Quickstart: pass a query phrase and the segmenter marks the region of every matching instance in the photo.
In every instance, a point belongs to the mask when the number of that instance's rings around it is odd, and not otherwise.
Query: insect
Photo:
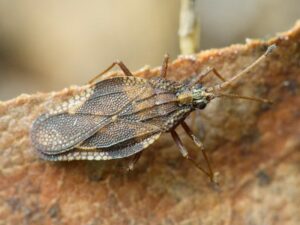
[[[208,69],[201,73],[193,75],[182,82],[173,81],[166,79],[168,64],[168,56],[165,57],[162,67],[160,76],[149,79],[134,76],[120,60],[114,63],[91,81],[87,88],[67,102],[60,105],[55,109],[37,118],[32,127],[31,136],[33,145],[43,159],[55,161],[86,160],[106,160],[122,158],[132,156],[130,165],[131,169],[141,155],[142,151],[159,138],[162,133],[170,132],[181,154],[195,165],[213,181],[214,175],[202,143],[193,133],[184,120],[193,111],[197,109],[203,110],[209,102],[215,98],[224,96],[241,98],[265,102],[266,100],[258,98],[227,94],[221,92],[261,61],[274,49],[276,45],[271,45],[263,55],[250,65],[227,81],[214,69]],[[206,161],[208,170],[203,168],[192,159],[184,146],[175,130],[180,124],[187,134],[201,150]],[[224,81],[220,84],[205,88],[200,82],[211,72]],[[125,75],[109,78],[98,82],[94,81],[115,66],[119,66]]]

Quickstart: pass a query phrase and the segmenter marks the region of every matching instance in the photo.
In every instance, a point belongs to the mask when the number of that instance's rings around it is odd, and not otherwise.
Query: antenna
[[[208,92],[218,91],[223,89],[227,87],[233,82],[238,79],[249,71],[254,67],[268,56],[277,46],[274,44],[270,46],[269,46],[265,53],[262,55],[256,60],[251,64],[227,81],[226,81],[221,84],[216,85],[212,87],[209,87],[205,90]]]

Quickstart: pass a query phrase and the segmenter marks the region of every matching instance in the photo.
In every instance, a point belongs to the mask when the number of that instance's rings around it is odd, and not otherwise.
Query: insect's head
[[[178,102],[179,100],[180,104],[187,105],[189,105],[196,109],[204,109],[209,102],[215,97],[214,93],[207,92],[205,88],[200,84],[196,84],[190,88],[187,88],[177,94]]]
[[[192,96],[193,100],[192,103],[194,108],[200,109],[204,109],[209,102],[215,97],[213,93],[207,92],[206,91],[204,87],[200,84],[196,84],[192,89]]]

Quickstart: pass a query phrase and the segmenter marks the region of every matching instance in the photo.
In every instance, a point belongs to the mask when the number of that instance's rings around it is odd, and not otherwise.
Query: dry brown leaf
[[[300,22],[292,29],[268,41],[253,40],[244,45],[233,45],[228,48],[205,51],[198,54],[195,62],[188,57],[180,57],[171,64],[168,79],[182,79],[209,66],[217,68],[219,72],[227,78],[232,76],[250,63],[263,53],[268,45],[275,43],[279,46],[265,61],[261,63],[233,87],[231,92],[273,99],[274,104],[270,106],[248,101],[229,99],[219,99],[212,103],[200,115],[195,117],[194,129],[202,138],[212,160],[213,167],[220,173],[220,187],[215,187],[191,164],[181,157],[169,135],[165,135],[145,151],[132,174],[123,172],[123,167],[127,165],[128,159],[100,162],[90,162],[86,161],[54,163],[40,160],[31,145],[29,135],[32,122],[41,114],[79,91],[81,87],[71,87],[55,93],[40,93],[33,95],[22,95],[9,101],[0,103],[0,224],[183,224],[299,224],[300,218],[300,90]],[[138,71],[137,76],[156,76],[158,69]],[[185,137],[184,142],[193,155],[197,154],[197,148]],[[202,160],[199,153],[198,161]]]

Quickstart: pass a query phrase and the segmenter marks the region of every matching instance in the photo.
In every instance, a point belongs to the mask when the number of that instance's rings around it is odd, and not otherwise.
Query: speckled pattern
[[[191,111],[195,109],[193,105],[193,98],[189,101],[182,104],[180,93],[184,90],[195,89],[187,84],[183,85],[177,82],[158,77],[150,79],[145,79],[138,77],[124,77],[118,77],[110,78],[91,85],[77,94],[68,101],[61,104],[53,110],[37,118],[32,127],[31,136],[33,146],[39,151],[39,155],[44,159],[54,161],[89,160],[107,160],[127,157],[135,154],[145,149],[156,140],[162,133],[174,128],[179,122],[185,119]],[[191,95],[192,91],[187,91],[188,95]]]
[[[215,187],[197,170],[188,161],[184,160],[178,152],[169,135],[163,135],[145,151],[132,172],[125,173],[123,167],[127,167],[128,160],[58,162],[54,163],[39,159],[30,141],[30,129],[34,120],[50,109],[79,94],[88,87],[73,87],[54,93],[23,95],[6,102],[0,102],[0,224],[10,225],[21,224],[86,224],[90,225],[109,224],[175,225],[202,224],[259,225],[263,224],[282,225],[298,225],[300,220],[299,210],[300,206],[300,116],[299,112],[300,98],[300,22],[291,31],[281,34],[267,42],[248,40],[246,45],[234,45],[227,48],[204,51],[195,56],[195,60],[182,56],[170,64],[167,78],[176,81],[187,78],[196,71],[200,71],[209,66],[214,66],[226,78],[230,77],[265,51],[267,45],[277,43],[278,49],[267,59],[236,84],[229,92],[268,98],[274,102],[271,106],[247,101],[230,99],[219,99],[213,102],[199,114],[187,122],[202,140],[212,162],[213,168],[220,173],[220,187]],[[200,150],[178,129],[179,134],[188,149],[195,157]],[[135,73],[140,77],[155,77],[160,72],[159,68]],[[95,157],[86,150],[86,159]],[[206,83],[214,83],[218,81],[208,79]],[[104,157],[104,153],[99,152],[100,157]],[[78,153],[74,153],[73,157],[78,157]],[[196,159],[202,163],[200,156]]]

